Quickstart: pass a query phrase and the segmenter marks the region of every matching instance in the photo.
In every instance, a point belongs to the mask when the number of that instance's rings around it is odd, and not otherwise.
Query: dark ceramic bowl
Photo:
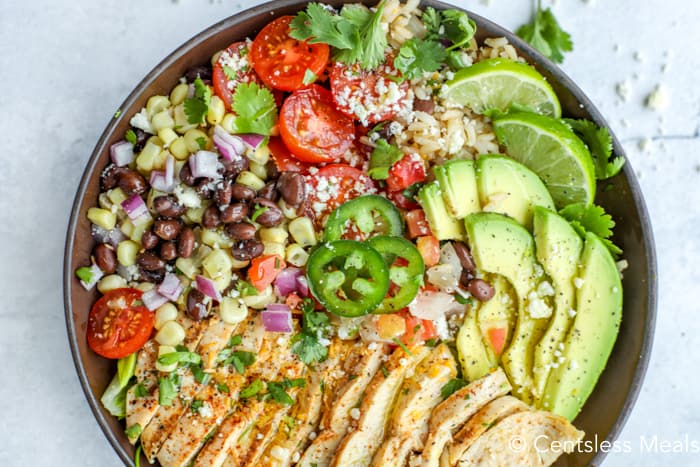
[[[109,145],[123,138],[131,116],[144,106],[149,96],[168,93],[188,68],[209,62],[211,55],[235,41],[254,36],[273,17],[295,13],[308,3],[300,0],[284,0],[263,4],[226,19],[193,37],[154,68],[136,87],[121,106],[121,114],[110,122],[98,142],[86,167],[75,198],[66,241],[64,272],[64,294],[67,329],[76,368],[88,402],[101,428],[120,457],[128,465],[133,465],[134,448],[129,444],[120,423],[101,406],[99,399],[115,370],[114,363],[96,355],[88,348],[85,337],[87,314],[98,293],[84,291],[72,272],[87,261],[94,245],[86,215],[87,209],[95,204],[99,193],[99,173],[109,163]],[[624,275],[624,308],[620,333],[606,369],[575,424],[586,432],[587,440],[612,441],[618,436],[637,398],[649,361],[655,322],[656,302],[656,261],[651,227],[643,198],[632,168],[628,161],[622,174],[607,182],[599,184],[598,201],[616,219],[615,242],[622,247],[629,266]],[[599,112],[579,88],[558,68],[514,34],[483,18],[470,13],[478,26],[478,38],[505,36],[553,85],[561,101],[564,115],[577,118],[587,118],[611,130]],[[577,466],[601,463],[605,455],[601,452],[582,452],[562,457],[557,464],[561,466]],[[434,0],[425,0],[423,4],[441,9],[454,7]],[[619,156],[624,156],[624,151],[618,140],[614,137],[614,151]],[[331,4],[342,5],[341,0],[330,0]]]

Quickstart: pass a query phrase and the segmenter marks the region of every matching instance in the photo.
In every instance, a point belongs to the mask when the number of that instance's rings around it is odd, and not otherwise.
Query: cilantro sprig
[[[592,233],[598,236],[603,242],[612,254],[617,258],[623,251],[609,239],[613,234],[613,230],[615,223],[611,215],[607,214],[601,206],[593,205],[587,206],[582,203],[577,203],[568,205],[560,210],[559,214],[568,220],[574,229],[584,238],[586,232]]]
[[[590,120],[563,119],[573,130],[588,147],[593,159],[597,179],[602,180],[610,178],[618,174],[625,163],[625,159],[621,157],[617,157],[610,160],[612,153],[612,138],[608,131],[605,127],[599,127]]]
[[[236,86],[233,94],[231,107],[236,116],[234,123],[235,133],[251,133],[263,135],[270,135],[272,129],[275,125],[277,121],[277,109],[274,97],[268,89],[260,86],[254,82],[248,83],[241,83]]]
[[[184,110],[189,124],[200,124],[204,122],[210,103],[212,95],[212,89],[202,81],[201,78],[197,77],[194,82],[194,96],[185,100],[184,105]]]
[[[562,63],[564,58],[564,52],[569,52],[573,50],[573,44],[570,34],[562,29],[550,8],[542,9],[541,0],[538,0],[535,14],[531,22],[520,27],[515,33],[536,49],[556,63]]]
[[[463,387],[467,385],[467,383],[465,380],[458,378],[453,378],[444,385],[441,389],[441,395],[443,399],[446,399],[454,393]]]
[[[304,387],[306,383],[305,379],[301,378],[297,379],[290,379],[286,378],[279,382],[267,382],[267,393],[271,399],[278,403],[286,405],[294,405],[294,400],[287,392],[287,390],[296,387]]]
[[[380,23],[384,5],[383,0],[373,12],[360,5],[344,5],[339,14],[335,13],[318,3],[310,3],[304,11],[299,12],[290,24],[290,36],[295,39],[315,43],[325,43],[334,48],[334,59],[347,64],[359,63],[364,69],[373,69],[385,61],[385,50],[388,44],[386,34],[383,30]]]
[[[328,315],[322,312],[315,312],[313,301],[306,299],[301,304],[303,325],[301,332],[293,337],[291,349],[306,365],[310,365],[314,363],[324,361],[328,355],[328,351],[327,347],[320,343],[320,339],[327,338],[330,334],[330,325]]]
[[[370,156],[370,164],[368,172],[368,175],[375,180],[386,180],[389,175],[389,170],[393,164],[400,160],[403,156],[403,152],[396,146],[389,144],[385,139],[379,139]]]

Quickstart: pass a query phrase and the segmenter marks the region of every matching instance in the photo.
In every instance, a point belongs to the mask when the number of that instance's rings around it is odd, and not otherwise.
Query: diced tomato
[[[505,345],[507,333],[507,328],[503,327],[496,327],[488,329],[488,337],[490,344],[494,351],[495,355],[501,355]]]
[[[324,222],[326,216],[343,203],[363,194],[374,190],[374,182],[361,170],[345,164],[332,164],[319,169],[315,174],[307,176],[307,182],[312,188],[309,192],[307,203],[309,215],[320,223]]]
[[[406,345],[414,345],[427,340],[437,337],[437,331],[433,321],[418,318],[407,312],[401,312],[405,321],[405,333],[400,340]]]
[[[440,247],[439,240],[435,237],[431,235],[427,235],[425,236],[421,236],[416,239],[416,245],[424,261],[426,268],[438,264],[440,257]]]
[[[398,338],[406,333],[406,323],[404,318],[397,314],[383,314],[378,315],[375,322],[378,336],[382,339],[387,340]]]
[[[419,155],[411,154],[407,154],[390,168],[388,180],[386,180],[389,191],[394,192],[400,191],[405,189],[416,183],[424,182],[426,178],[425,164]]]
[[[286,296],[285,303],[293,312],[300,312],[300,306],[303,300],[299,296],[297,293],[293,292]]]
[[[303,162],[294,157],[284,143],[280,137],[271,137],[268,144],[270,154],[276,165],[279,171],[283,172],[285,171],[306,173],[311,165]]]
[[[246,58],[249,51],[247,42],[237,42],[232,44],[220,54],[216,62],[213,67],[212,82],[215,94],[222,99],[225,104],[227,109],[231,109],[232,96],[236,86],[241,83],[259,82],[259,80]]]
[[[404,189],[399,191],[391,191],[387,192],[387,198],[391,200],[395,205],[401,209],[406,210],[411,210],[419,208],[420,206],[417,202],[412,199],[405,196],[404,193]]]
[[[423,209],[417,209],[407,212],[405,215],[409,236],[412,239],[423,236],[432,236],[432,234]]]
[[[257,290],[261,292],[274,281],[280,271],[286,267],[285,261],[279,255],[267,255],[257,257],[252,260],[248,272],[248,278],[251,284],[256,287]]]

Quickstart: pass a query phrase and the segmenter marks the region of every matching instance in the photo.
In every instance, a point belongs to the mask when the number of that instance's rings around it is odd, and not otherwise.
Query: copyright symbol
[[[522,452],[525,448],[525,444],[523,439],[519,436],[515,436],[509,440],[509,446],[510,448],[513,452],[518,453]]]

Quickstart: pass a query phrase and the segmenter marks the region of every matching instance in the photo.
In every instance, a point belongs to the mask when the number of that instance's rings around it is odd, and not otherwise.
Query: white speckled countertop
[[[89,465],[116,466],[121,465],[93,418],[82,393],[70,355],[64,326],[61,277],[64,237],[74,193],[82,170],[100,133],[133,86],[168,53],[202,29],[257,2],[217,0],[110,0],[1,0],[0,5],[0,141],[0,210],[6,218],[0,225],[2,268],[0,274],[0,359],[2,363],[0,393],[3,408],[0,425],[0,465]],[[605,465],[698,465],[700,442],[700,371],[700,285],[700,139],[698,132],[700,105],[700,54],[696,53],[700,37],[700,3],[686,0],[559,1],[553,5],[558,18],[573,35],[576,50],[567,56],[563,68],[598,105],[622,141],[640,178],[654,225],[659,261],[659,310],[654,351],[641,395],[621,437],[620,452],[609,455]],[[529,18],[531,2],[526,0],[456,1],[512,30]],[[669,107],[657,113],[644,107],[645,96],[661,82],[670,95]],[[621,82],[628,82],[629,98],[623,102],[614,89]]]

